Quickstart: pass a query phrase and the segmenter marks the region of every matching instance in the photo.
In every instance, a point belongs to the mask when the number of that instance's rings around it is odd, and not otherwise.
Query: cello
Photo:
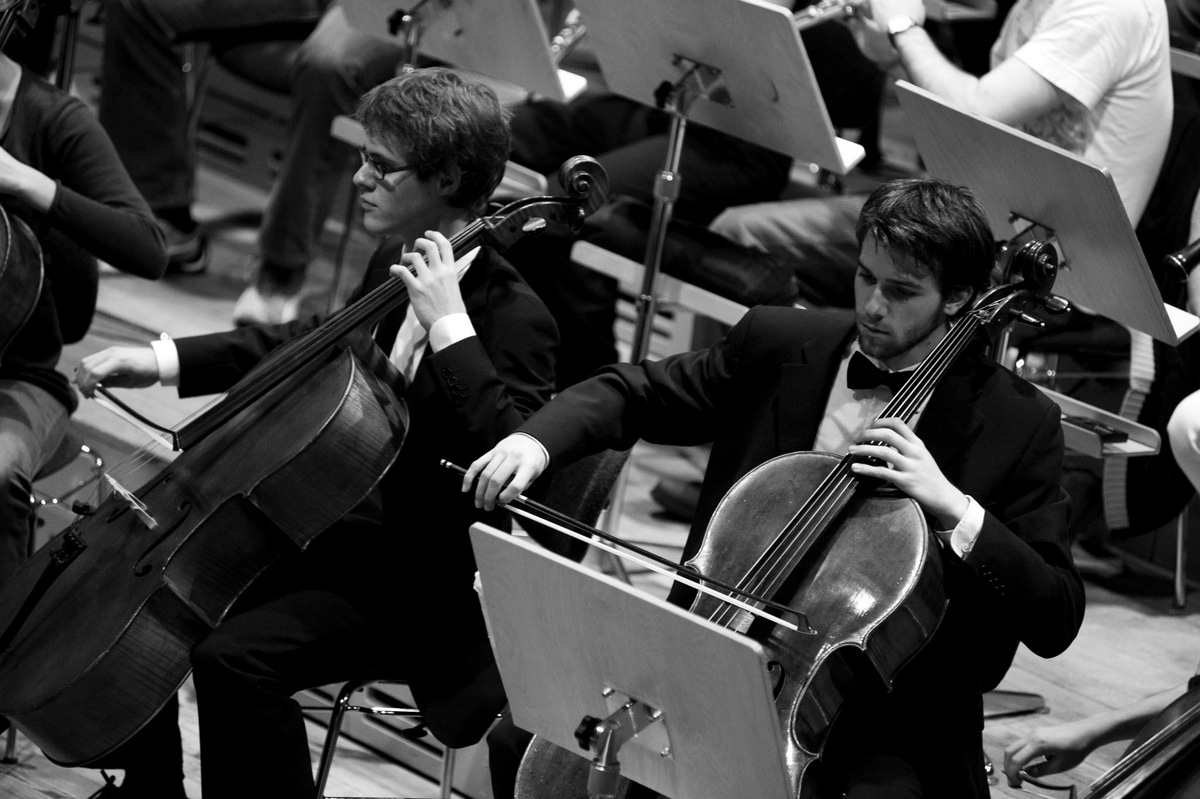
[[[1149,721],[1133,740],[1117,762],[1092,782],[1082,795],[1072,783],[1058,784],[1034,778],[1022,770],[1021,777],[1042,790],[1061,791],[1070,799],[1190,799],[1200,793],[1200,771],[1197,767],[1197,755],[1200,751],[1200,686],[1194,685]]]
[[[0,363],[8,346],[32,316],[43,287],[44,267],[41,246],[34,233],[25,222],[0,205],[0,290],[4,299],[4,312],[0,317]],[[0,14],[0,50],[4,49],[14,37],[19,40],[35,27],[41,8],[41,0],[22,0],[7,6]]]
[[[8,346],[30,319],[35,309],[42,290],[44,279],[44,267],[41,247],[36,237],[26,223],[0,205],[0,291],[4,298],[4,313],[0,315],[0,364]]]
[[[1200,771],[1197,767],[1197,755],[1200,751],[1200,687],[1193,687],[1167,707],[1140,732],[1118,762],[1093,782],[1083,799],[1185,799],[1196,796],[1200,788]]]
[[[742,476],[717,504],[696,554],[683,567],[701,580],[718,579],[772,602],[790,606],[815,632],[801,635],[708,594],[693,600],[689,610],[731,630],[749,635],[764,644],[781,724],[785,765],[795,796],[808,784],[807,770],[823,753],[829,733],[845,702],[869,683],[890,686],[899,670],[919,652],[938,627],[946,604],[939,547],[918,504],[886,485],[858,477],[853,468],[863,456],[796,452],[773,457]],[[1015,259],[1024,277],[1019,283],[991,289],[953,326],[879,416],[910,420],[924,404],[949,368],[983,333],[994,334],[1008,325],[1013,317],[1036,321],[1027,311],[1036,308],[1060,309],[1063,302],[1048,295],[1057,267],[1051,247],[1030,242]],[[525,799],[553,794],[541,791],[561,765],[548,766],[536,742],[522,765],[517,795]]]
[[[182,454],[134,493],[113,495],[86,513],[24,565],[0,597],[0,710],[55,762],[74,766],[97,762],[135,734],[171,698],[190,671],[189,654],[255,578],[280,557],[302,549],[370,492],[398,456],[407,428],[407,410],[392,387],[405,388],[404,381],[366,331],[407,297],[403,280],[392,278],[302,337],[277,349],[241,380],[214,407],[173,433]],[[450,239],[458,251],[485,243],[502,249],[525,234],[556,224],[575,229],[603,202],[608,180],[595,160],[579,157],[565,163],[558,177],[570,196],[525,198],[476,220]]]

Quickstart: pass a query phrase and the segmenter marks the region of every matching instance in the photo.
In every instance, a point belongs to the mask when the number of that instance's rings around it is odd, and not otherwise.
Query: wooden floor
[[[990,719],[984,733],[987,754],[999,765],[1004,747],[1017,736],[1039,725],[1078,718],[1183,684],[1200,660],[1200,617],[1193,613],[1196,597],[1183,612],[1172,611],[1167,595],[1129,596],[1088,585],[1088,613],[1080,637],[1066,654],[1046,662],[1022,649],[1002,688],[1042,695],[1048,708],[1044,714]],[[91,335],[66,353],[62,366],[69,373],[82,355],[119,342],[143,342],[163,331],[178,336],[227,328],[234,303],[247,275],[253,240],[247,229],[223,231],[216,237],[209,274],[150,283],[110,272],[102,277],[100,311]],[[635,451],[618,533],[676,555],[685,532],[683,525],[660,517],[648,493],[659,477],[700,475],[697,453],[640,445]],[[18,763],[0,765],[0,796],[16,799],[86,797],[102,784],[98,771],[60,768],[48,762],[29,741],[19,736]],[[399,796],[432,796],[429,781],[350,744],[330,785],[331,792]],[[262,195],[207,171],[201,176],[199,217],[212,221],[233,210],[262,207]],[[140,431],[93,403],[85,401],[75,419],[84,428],[136,449],[146,442]],[[202,401],[179,401],[168,388],[125,393],[137,409],[169,425],[198,410]],[[201,798],[195,712],[189,685],[182,692],[186,787],[191,799]],[[324,306],[332,275],[329,256],[336,238],[331,230],[322,260],[312,269],[306,307],[318,309]],[[1114,744],[1097,752],[1067,777],[1083,786],[1112,764],[1123,747]],[[634,574],[634,583],[660,596],[666,589],[655,575]],[[362,267],[371,242],[355,237],[348,262]],[[998,783],[991,791],[994,797],[1029,796]],[[320,724],[310,724],[310,743],[316,753],[323,732]],[[980,619],[980,625],[998,624],[1000,620]],[[353,266],[346,281],[355,281]]]

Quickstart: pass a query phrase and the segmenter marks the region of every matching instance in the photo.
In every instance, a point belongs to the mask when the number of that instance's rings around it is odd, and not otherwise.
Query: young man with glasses
[[[448,70],[432,69],[404,74],[365,94],[358,113],[367,135],[355,180],[366,229],[382,241],[368,267],[361,290],[370,291],[391,276],[404,280],[412,303],[389,314],[373,331],[375,341],[407,379],[395,386],[411,416],[398,458],[369,497],[311,544],[270,567],[191,653],[200,722],[202,784],[206,796],[311,799],[314,787],[303,717],[291,695],[304,688],[377,674],[408,680],[430,730],[447,746],[458,747],[478,741],[504,701],[473,583],[475,569],[466,528],[481,515],[438,464],[441,457],[466,463],[501,440],[550,397],[558,332],[546,308],[510,266],[489,247],[454,253],[448,240],[480,214],[503,173],[510,142],[506,115],[491,91]],[[87,396],[99,386],[145,386],[159,381],[178,385],[182,396],[225,391],[274,348],[317,326],[316,317],[282,325],[248,327],[220,334],[104,350],[83,359],[76,381]],[[128,769],[120,797],[181,796],[179,740],[173,702],[128,747],[110,758],[113,767]]]

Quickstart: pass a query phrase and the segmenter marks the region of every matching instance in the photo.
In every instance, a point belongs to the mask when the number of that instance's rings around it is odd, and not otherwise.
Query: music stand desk
[[[1173,72],[1190,78],[1200,80],[1200,53],[1195,53],[1173,46],[1170,50],[1171,67]]]
[[[417,50],[420,54],[462,69],[478,73],[560,101],[566,99],[566,92],[550,48],[549,38],[535,0],[440,0],[415,13],[422,26]],[[389,33],[389,19],[401,6],[399,0],[341,0],[347,22],[360,31],[384,38],[394,38]]]
[[[1200,327],[1200,318],[1164,303],[1143,254],[1110,173],[1083,158],[1003,124],[957,108],[932,93],[904,81],[896,83],[899,100],[930,174],[969,187],[985,208],[995,236],[1002,241],[1017,233],[1013,216],[1051,230],[1063,259],[1053,290],[1077,304],[1174,346]]]
[[[470,531],[480,575],[484,610],[513,717],[516,725],[584,757],[573,733],[586,715],[603,719],[618,709],[624,697],[636,699],[662,711],[663,716],[618,750],[622,774],[674,799],[725,799],[744,795],[762,799],[793,799],[785,766],[781,734],[762,647],[754,640],[711,623],[608,576],[558,556],[531,543],[477,523]]]
[[[727,102],[701,96],[685,112],[691,121],[845,175],[864,156],[862,145],[836,137],[791,12],[764,0],[577,0],[577,6],[588,27],[589,44],[597,59],[609,90],[645,105],[657,106],[656,93],[664,82],[672,83],[683,76],[678,58],[719,70]]]

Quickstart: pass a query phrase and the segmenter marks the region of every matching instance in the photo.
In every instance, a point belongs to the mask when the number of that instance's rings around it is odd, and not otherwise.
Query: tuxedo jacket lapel
[[[980,373],[968,367],[973,355],[966,354],[944,375],[922,412],[915,431],[942,468],[944,473],[953,474],[951,465],[959,462],[961,453],[985,420],[979,404],[983,383],[974,379]]]
[[[831,341],[827,338],[802,343],[794,362],[783,364],[780,371],[779,404],[776,411],[777,447],[780,453],[811,450],[824,414],[832,384],[836,378],[842,355],[853,332],[853,322],[849,321],[843,331]]]

